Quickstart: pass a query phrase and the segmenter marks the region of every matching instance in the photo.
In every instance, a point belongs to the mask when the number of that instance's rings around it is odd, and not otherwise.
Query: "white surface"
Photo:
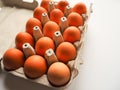
[[[120,23],[119,25],[120,19],[120,0],[94,0],[96,1],[89,0],[85,0],[86,3],[93,2],[93,13],[91,16],[89,23],[88,30],[86,36],[85,44],[83,52],[83,55],[84,63],[80,68],[79,74],[72,83],[67,89],[68,90],[120,90],[120,54],[120,39],[119,41],[120,35]],[[16,77],[15,77],[12,75],[4,72],[0,72],[0,90],[53,90],[35,83],[30,82],[26,80]],[[0,40],[5,36],[2,34],[1,25],[3,22],[1,23],[0,21]],[[4,39],[10,38],[14,38],[14,36],[17,32],[17,30],[14,34],[13,32],[14,35],[11,34],[7,37]],[[0,41],[0,46],[0,47],[4,47],[4,45],[2,43],[6,44],[6,42]],[[76,0],[68,0],[73,4],[79,1]],[[27,17],[24,19],[20,19],[24,21],[21,22],[27,21],[25,20],[30,16],[24,15]],[[8,23],[13,23],[16,21],[12,20],[9,22],[8,20]],[[21,17],[21,13],[19,17],[18,15],[19,19]],[[7,12],[7,11],[3,13],[2,14],[3,14]],[[26,11],[22,11],[25,12],[27,12]],[[28,12],[30,13],[31,12],[27,11]],[[10,27],[8,26],[7,26],[8,28]],[[6,30],[8,29],[3,29]],[[1,10],[0,13],[1,14]]]

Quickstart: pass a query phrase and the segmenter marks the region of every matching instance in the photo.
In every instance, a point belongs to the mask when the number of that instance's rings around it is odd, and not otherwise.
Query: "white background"
[[[74,80],[71,85],[66,89],[69,90],[120,90],[120,0],[94,0],[96,1],[90,0],[84,0],[84,1],[88,6],[91,1],[93,4],[93,12],[89,21],[89,23],[88,30],[86,34],[85,41],[84,49],[82,55],[84,60],[84,64],[81,66],[80,67],[79,74]],[[1,71],[0,72],[0,90],[53,90],[35,83],[19,78],[5,72]],[[4,48],[5,44],[6,44],[8,47],[7,42],[2,42],[2,38],[8,39],[6,38],[8,37],[5,38],[3,34],[2,36],[2,32],[1,27],[0,30],[0,49]],[[24,20],[22,21],[26,21],[32,14],[31,10],[26,12],[29,13],[29,15],[25,17],[23,17]],[[74,4],[80,1],[77,0],[70,0],[68,1],[72,4]],[[7,35],[12,38],[15,36],[18,31],[15,32],[15,33]],[[1,10],[0,13],[1,14],[8,13],[4,11],[1,13]],[[0,27],[3,25],[6,27],[6,25],[0,23]],[[15,21],[6,21],[9,23]],[[10,26],[7,26],[9,30]],[[12,41],[8,41],[9,44]],[[22,10],[23,11],[25,12],[26,11]],[[1,21],[1,16],[0,19]],[[2,44],[3,43],[4,43],[4,45]]]

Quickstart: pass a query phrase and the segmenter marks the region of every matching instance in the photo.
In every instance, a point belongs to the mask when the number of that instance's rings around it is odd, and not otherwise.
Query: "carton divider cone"
[[[60,20],[59,26],[60,26],[62,34],[63,33],[65,29],[69,26],[68,23],[68,21],[66,17],[62,17]]]
[[[42,19],[41,23],[42,21],[42,26],[44,26],[46,22],[50,21],[49,20],[49,17],[47,13],[45,12],[43,13],[42,14]]]
[[[33,36],[36,42],[39,38],[43,37],[43,35],[41,29],[37,26],[36,25],[33,29]]]
[[[54,34],[53,41],[54,39],[56,47],[61,43],[64,42],[63,36],[62,35],[60,31],[56,31]]]
[[[52,49],[48,49],[47,51],[46,49],[45,56],[45,57],[47,61],[48,66],[49,66],[53,63],[58,61],[58,60],[53,50]]]
[[[50,1],[49,4],[48,8],[49,6],[48,10],[50,16],[50,12],[54,9],[55,9],[55,2],[54,1]]]
[[[26,59],[27,58],[32,55],[35,55],[36,54],[34,48],[28,43],[24,43],[23,46],[23,51],[25,55]]]
[[[68,6],[66,6],[64,14],[67,18],[68,16],[72,11],[72,8],[69,4]]]

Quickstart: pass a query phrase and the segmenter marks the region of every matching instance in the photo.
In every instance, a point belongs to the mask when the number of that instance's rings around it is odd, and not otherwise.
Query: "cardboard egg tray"
[[[64,86],[59,87],[60,90],[60,88],[64,88],[68,87],[75,77],[78,75],[79,69],[80,64],[81,64],[83,63],[81,54],[84,43],[85,36],[87,29],[88,21],[92,12],[92,3],[91,3],[86,14],[87,15],[83,15],[84,19],[84,25],[80,27],[77,28],[81,28],[80,29],[82,33],[80,41],[75,42],[74,44],[77,49],[77,55],[76,59],[68,62],[68,66],[70,67],[71,73],[71,78],[69,82]],[[58,87],[55,87],[50,84],[47,78],[47,75],[46,74],[39,78],[35,79],[30,79],[26,77],[23,71],[23,67],[22,67],[18,69],[13,71],[7,71],[7,72],[12,74],[18,77],[19,77],[29,80],[33,82],[38,83],[42,85],[44,85],[48,87],[57,88],[58,90]],[[3,59],[0,59],[1,65],[2,70],[4,70],[3,66],[4,67],[2,60]],[[13,44],[9,47],[15,47],[15,44]]]

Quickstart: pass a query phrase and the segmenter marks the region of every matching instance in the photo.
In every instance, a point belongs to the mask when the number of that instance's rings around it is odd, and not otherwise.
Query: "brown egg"
[[[34,11],[33,16],[39,20],[41,21],[42,15],[42,13],[46,12],[47,14],[47,10],[44,8],[39,6],[35,8]]]
[[[35,79],[34,78],[42,77],[41,76],[45,74],[47,70],[47,66],[46,62],[44,58],[38,55],[33,55],[28,58],[27,59],[25,62],[24,67],[24,72],[27,77]]]
[[[7,70],[14,70],[19,68],[23,66],[24,62],[24,56],[23,52],[15,48],[11,48],[9,49],[5,52],[3,56],[3,60],[4,68]]]
[[[59,31],[60,31],[60,28],[58,24],[52,21],[49,21],[44,25],[43,30],[44,35],[53,39],[54,33],[54,32]]]
[[[80,15],[85,14],[87,13],[87,9],[86,5],[82,2],[77,3],[75,6],[74,4],[73,11],[74,12],[76,12],[80,14]]]
[[[79,27],[77,26],[82,26],[84,23],[82,16],[75,12],[73,12],[69,14],[68,17],[68,23],[70,26],[74,26]]]
[[[42,30],[42,25],[40,21],[36,18],[29,18],[27,22],[26,23],[26,32],[27,32],[33,36],[33,29],[36,25],[37,26]]]
[[[55,86],[62,86],[68,83],[70,79],[71,73],[69,68],[68,67],[68,66],[61,62],[56,62],[52,64],[49,68],[47,74],[48,79],[51,84]]]
[[[46,50],[50,49],[50,48],[54,50],[55,48],[55,47],[54,43],[52,39],[48,37],[43,37],[41,38],[37,41],[35,46],[35,50],[38,55],[44,56],[46,51]]]
[[[59,9],[53,9],[50,14],[50,20],[51,20],[57,23],[58,25],[60,21],[60,18],[64,16],[63,12]]]
[[[23,47],[22,47],[24,43],[29,43],[33,48],[34,46],[34,39],[33,38],[29,33],[25,32],[20,32],[16,35],[15,39],[15,43],[16,47],[17,48],[21,50],[23,50]]]
[[[67,28],[66,28],[63,34],[64,41],[67,41],[73,43],[80,40],[81,34],[80,30],[76,27],[75,26],[71,26]]]
[[[66,0],[60,0],[57,5],[58,10],[59,9],[64,13],[66,6],[70,5],[68,4],[70,3]]]
[[[42,0],[40,6],[44,8],[48,11],[49,2],[52,0]]]
[[[76,49],[73,44],[72,44],[69,42],[63,42],[57,47],[56,51],[56,55],[59,61],[66,63],[69,61],[74,60],[76,57],[77,53]]]

